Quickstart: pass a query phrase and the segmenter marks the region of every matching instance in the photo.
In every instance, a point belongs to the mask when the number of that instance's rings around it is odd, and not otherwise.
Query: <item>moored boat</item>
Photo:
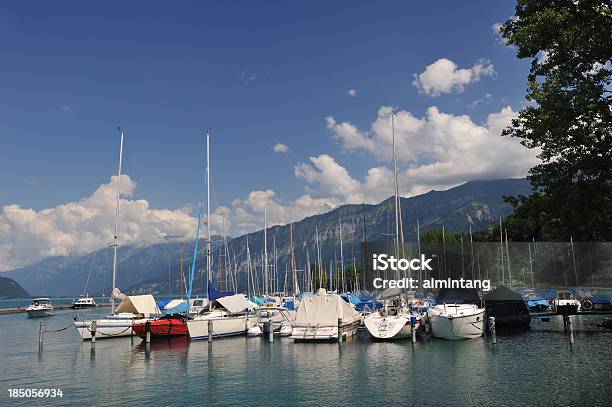
[[[188,332],[191,340],[199,340],[208,338],[209,330],[209,324],[212,324],[212,337],[224,337],[244,334],[251,328],[257,324],[257,317],[253,311],[253,304],[247,300],[246,296],[239,294],[235,294],[218,298],[210,301],[204,309],[197,315],[186,321]]]
[[[531,318],[528,308],[522,296],[518,293],[505,286],[499,286],[484,295],[487,317],[494,317],[496,325],[510,325],[515,326],[520,325],[524,326],[530,324]]]
[[[419,329],[421,322],[421,315],[413,314],[407,306],[402,304],[400,299],[390,301],[386,300],[381,311],[369,313],[364,319],[364,324],[370,335],[376,339],[398,339],[411,338],[413,329]]]
[[[159,315],[159,310],[152,295],[141,295],[137,296],[126,296],[118,306],[113,314],[96,319],[79,320],[75,319],[74,324],[79,334],[83,340],[90,340],[92,337],[93,325],[95,320],[96,335],[96,339],[100,339],[135,335],[132,325],[153,320],[155,316]]]
[[[340,334],[343,339],[355,335],[361,322],[361,316],[354,308],[337,294],[333,293],[327,293],[322,287],[315,295],[303,298],[297,311],[295,321],[293,324],[291,338],[297,341],[338,341]]]
[[[436,299],[436,305],[428,311],[428,316],[430,320],[432,333],[435,337],[445,339],[455,340],[476,338],[482,335],[484,331],[485,309],[480,306],[481,302],[480,296],[475,289],[441,289]]]
[[[144,339],[146,338],[147,324],[149,324],[151,336],[151,338],[182,336],[188,335],[186,320],[186,317],[179,315],[166,315],[151,321],[149,321],[134,323],[132,326],[134,333]]]

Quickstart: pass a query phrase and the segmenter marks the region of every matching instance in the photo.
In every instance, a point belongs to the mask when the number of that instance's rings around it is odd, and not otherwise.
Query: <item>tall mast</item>
[[[318,229],[318,225],[315,225],[316,244],[317,252],[318,283],[319,286],[315,288],[317,289],[320,288],[324,288],[324,285],[322,279],[323,274],[322,269],[322,264],[320,248]]]
[[[420,259],[421,257],[421,253],[420,234],[420,227],[419,220],[417,217],[417,239],[418,253]],[[419,282],[422,286],[422,276],[421,269],[419,269]],[[427,276],[424,277],[427,278]]]
[[[207,268],[208,278],[209,284],[212,280],[212,262],[211,255],[212,257],[211,248],[211,229],[210,225],[211,221],[210,212],[211,207],[210,206],[210,129],[207,129],[206,134],[206,152],[207,156],[206,167],[206,175],[207,179],[206,183],[207,187],[207,219],[206,223],[207,229]]]
[[[510,265],[510,259],[508,245],[507,229],[505,229],[504,232],[505,232],[506,246],[507,265],[508,267],[508,274],[509,288],[512,289],[512,277]]]
[[[117,178],[117,188],[116,201],[115,222],[114,234],[113,253],[113,259],[112,282],[112,289],[110,302],[111,314],[114,313],[114,293],[116,286],[117,258],[118,236],[119,211],[120,203],[120,184],[122,164],[123,148],[124,134],[124,130],[119,127],[118,126],[118,130],[120,134],[120,145],[119,160]]]
[[[264,293],[268,293],[270,292],[269,287],[268,264],[267,240],[267,208],[264,208]]]
[[[535,289],[533,271],[533,266],[531,249],[531,245],[532,244],[528,243],[529,257],[530,268],[531,278],[531,288],[534,289]]]
[[[183,269],[182,250],[182,243],[180,243],[179,246],[179,260],[180,264],[179,267],[179,271],[180,275],[179,276],[180,294],[181,300],[183,297]]]
[[[395,219],[396,233],[395,237],[396,253],[396,257],[399,258],[400,257],[399,248],[399,236],[400,232],[399,227],[399,209],[398,190],[397,167],[396,155],[395,144],[394,119],[396,113],[393,109],[391,112],[392,140],[392,156],[394,172],[394,188],[395,210]]]
[[[293,230],[293,223],[291,223],[290,226],[290,233],[291,255],[291,259],[292,277],[293,291],[294,299],[297,295],[297,273],[296,269],[294,251]]]
[[[340,256],[341,274],[343,285],[342,289],[346,289],[344,282],[345,282],[345,277],[344,275],[345,271],[343,253],[343,245],[342,224],[340,216],[340,214],[339,217],[339,222],[340,242]]]
[[[505,279],[504,262],[503,243],[503,239],[502,220],[500,216],[500,251],[501,271],[501,284],[504,285]]]

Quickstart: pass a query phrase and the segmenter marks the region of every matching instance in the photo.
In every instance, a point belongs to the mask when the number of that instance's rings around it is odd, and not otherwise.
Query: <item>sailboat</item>
[[[207,153],[206,172],[207,204],[207,217],[206,221],[207,235],[206,245],[207,249],[208,304],[190,319],[186,320],[187,329],[191,340],[206,339],[209,334],[209,326],[212,326],[212,337],[223,337],[244,334],[257,324],[257,317],[253,312],[253,304],[242,294],[235,294],[231,292],[221,292],[216,290],[212,276],[212,264],[210,216],[210,130],[208,130],[206,136]],[[195,251],[193,264],[192,262],[191,277],[192,282],[195,272]],[[200,221],[198,224],[198,230],[197,235],[199,236]],[[203,204],[200,208],[202,211]]]
[[[113,251],[112,292],[110,301],[111,315],[95,320],[79,320],[75,317],[74,324],[79,334],[84,341],[92,338],[92,331],[95,325],[96,338],[100,339],[124,336],[130,336],[134,334],[132,325],[137,322],[145,322],[151,320],[159,311],[153,296],[149,295],[128,296],[120,292],[116,285],[119,210],[120,194],[120,185],[123,151],[124,131],[119,127],[120,137],[119,166],[118,165],[115,222]],[[122,300],[120,304],[115,308],[115,302],[116,298]]]
[[[377,339],[399,339],[411,337],[411,329],[417,329],[420,325],[421,319],[420,315],[413,313],[408,305],[404,300],[402,291],[391,289],[384,293],[380,299],[384,301],[383,306],[378,312],[373,312],[367,315],[364,319],[364,324],[370,335]],[[400,259],[400,246],[403,251],[403,230],[401,216],[399,190],[397,172],[397,162],[395,150],[394,111],[391,111],[391,118],[393,141],[394,188],[395,212],[395,224],[396,228],[395,239],[395,245],[396,257]]]

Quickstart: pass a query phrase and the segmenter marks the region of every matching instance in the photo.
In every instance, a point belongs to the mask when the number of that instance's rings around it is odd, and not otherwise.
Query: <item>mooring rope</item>
[[[53,333],[63,331],[67,329],[72,326],[74,325],[72,323],[67,326],[63,328],[56,330],[45,330],[42,332],[49,333]]]
[[[128,326],[127,328],[122,331],[115,334],[107,334],[96,330],[96,334],[97,333],[101,335],[108,336],[117,336],[122,334],[126,332],[127,330],[132,329],[132,326]],[[87,330],[91,333],[95,332],[89,329]]]

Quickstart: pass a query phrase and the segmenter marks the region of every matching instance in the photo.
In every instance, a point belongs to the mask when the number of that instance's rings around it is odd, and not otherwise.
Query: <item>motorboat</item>
[[[209,324],[212,324],[212,337],[224,337],[245,334],[251,328],[257,325],[258,319],[253,311],[254,305],[243,294],[232,294],[234,295],[225,296],[212,300],[196,315],[192,318],[186,321],[188,332],[191,340],[199,340],[208,338],[209,330]]]
[[[96,319],[91,319],[79,320],[75,318],[74,324],[79,334],[83,340],[91,340],[94,323],[96,330],[96,339],[102,339],[135,335],[132,325],[151,321],[161,313],[152,295],[124,296],[122,302],[118,305],[113,314]]]
[[[268,302],[255,309],[255,312],[258,318],[258,322],[257,326],[260,328],[260,332],[268,335],[270,328],[274,334],[285,336],[290,336],[292,333],[292,324],[295,319],[296,312],[288,309],[274,302]],[[256,330],[252,332],[257,332]]]
[[[557,314],[562,315],[574,315],[581,309],[581,305],[580,301],[576,298],[576,294],[571,290],[561,289],[563,290],[558,290],[554,302],[555,308]]]
[[[337,341],[340,337],[343,339],[351,337],[355,335],[362,319],[360,314],[355,310],[353,306],[340,297],[338,294],[326,292],[324,288],[320,288],[316,295],[305,297],[302,300],[296,314],[296,318],[292,326],[292,331],[291,338],[297,341]]]
[[[43,317],[50,316],[54,315],[53,311],[54,311],[50,298],[34,298],[32,302],[26,309],[29,318],[38,317]]]
[[[81,296],[73,301],[72,305],[69,307],[72,309],[82,309],[95,308],[96,304],[94,298],[90,297]]]
[[[432,334],[438,338],[454,340],[463,339],[469,339],[482,336],[484,331],[485,309],[481,305],[481,301],[480,296],[475,289],[455,288],[450,289],[441,289],[436,299],[436,305],[428,311],[428,317],[430,321]]]

